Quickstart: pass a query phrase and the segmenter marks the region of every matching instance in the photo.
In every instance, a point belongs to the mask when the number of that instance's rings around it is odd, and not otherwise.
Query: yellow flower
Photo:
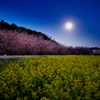
[[[18,98],[15,100],[24,100],[19,98]]]
[[[3,83],[3,86],[6,87],[6,83]]]
[[[28,96],[26,96],[25,95],[24,100],[28,100]]]
[[[5,98],[8,99],[9,99],[9,95],[5,94]]]
[[[45,97],[42,97],[41,100],[50,100]]]
[[[36,97],[36,92],[32,92],[32,98]]]
[[[2,89],[0,89],[0,93],[2,93]]]
[[[22,90],[23,93],[25,93],[25,90]]]
[[[20,94],[17,90],[17,95],[21,95]]]

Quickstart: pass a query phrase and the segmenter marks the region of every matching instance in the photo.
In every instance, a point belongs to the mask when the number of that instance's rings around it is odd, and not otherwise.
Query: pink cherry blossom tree
[[[55,54],[59,55],[59,54],[63,55],[70,54],[90,54],[90,48],[86,47],[74,47],[74,48],[71,46],[65,46],[60,43],[53,42],[52,40],[45,40],[44,41],[43,36],[39,36],[37,37],[33,35],[28,35],[28,34],[24,32],[25,33],[19,33],[15,31],[14,32],[6,30],[0,30],[0,55],[5,54],[10,55],[8,54],[13,55],[11,54],[16,55],[14,54],[19,55],[24,55],[22,54],[26,55],[25,54],[29,55],[33,55],[37,54],[41,55],[42,53],[42,55]]]

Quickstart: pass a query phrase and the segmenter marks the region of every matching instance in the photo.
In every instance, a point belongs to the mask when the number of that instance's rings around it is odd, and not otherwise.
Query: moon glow
[[[67,23],[65,27],[68,29],[72,29],[73,25],[72,23]]]

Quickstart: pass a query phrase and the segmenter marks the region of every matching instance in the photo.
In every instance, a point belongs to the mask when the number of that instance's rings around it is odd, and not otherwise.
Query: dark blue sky
[[[100,47],[100,0],[1,0],[0,3],[0,19],[6,20],[4,21],[10,24],[13,23],[14,23],[18,26],[20,26],[41,32],[45,34],[58,42],[67,46],[80,46],[95,47]],[[67,22],[71,22],[73,24],[73,28],[71,30],[67,30],[65,27],[65,25]]]

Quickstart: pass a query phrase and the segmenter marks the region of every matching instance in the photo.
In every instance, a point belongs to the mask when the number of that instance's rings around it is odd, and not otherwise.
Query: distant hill
[[[31,34],[37,37],[42,36],[43,36],[43,39],[46,40],[51,40],[53,42],[57,43],[58,44],[53,38],[53,41],[50,36],[50,38],[46,35],[41,32],[39,32],[29,29],[22,27],[18,27],[16,24],[12,23],[11,25],[6,22],[3,20],[1,20],[0,25],[0,30],[6,29],[7,30],[18,31],[16,32],[20,33],[24,32],[22,33],[27,32],[28,35],[32,35]]]

